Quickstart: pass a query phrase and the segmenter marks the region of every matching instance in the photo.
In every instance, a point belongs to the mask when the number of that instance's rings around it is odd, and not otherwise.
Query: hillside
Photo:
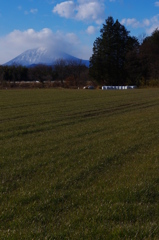
[[[17,65],[28,66],[26,67],[33,65],[42,64],[49,65],[53,65],[58,59],[62,59],[68,61],[73,61],[78,62],[80,61],[88,67],[89,65],[89,61],[87,60],[82,60],[68,54],[59,50],[53,50],[49,48],[41,47],[40,48],[32,49],[26,51],[16,57],[8,62],[3,65],[5,65],[9,66],[13,65]]]

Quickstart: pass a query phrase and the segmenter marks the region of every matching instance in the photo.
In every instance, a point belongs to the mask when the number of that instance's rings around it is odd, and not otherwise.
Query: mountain
[[[42,47],[38,47],[40,48],[32,49],[28,50],[24,52],[8,62],[3,65],[5,65],[9,66],[14,65],[20,65],[29,67],[30,66],[39,64],[52,65],[59,59],[63,59],[69,61],[74,61],[79,62],[80,60],[80,59],[70,55],[64,52],[57,50],[51,50],[47,48]],[[81,60],[84,65],[85,64],[88,68],[89,64],[89,60]]]

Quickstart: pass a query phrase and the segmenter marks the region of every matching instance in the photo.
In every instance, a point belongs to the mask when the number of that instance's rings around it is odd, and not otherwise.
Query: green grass
[[[159,89],[129,90],[122,91],[56,90],[40,90],[6,90],[0,91],[0,227],[0,239],[105,239],[142,239],[159,239],[159,101]]]

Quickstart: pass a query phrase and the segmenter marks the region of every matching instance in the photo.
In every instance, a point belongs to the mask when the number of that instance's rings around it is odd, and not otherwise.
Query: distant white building
[[[136,88],[135,84],[134,86],[102,86],[102,90],[120,90],[131,89],[135,89]]]

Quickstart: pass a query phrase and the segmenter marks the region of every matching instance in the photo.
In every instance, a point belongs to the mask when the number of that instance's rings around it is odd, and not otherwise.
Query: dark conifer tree
[[[140,50],[140,57],[142,69],[142,75],[145,80],[145,85],[147,81],[151,79],[159,79],[159,31],[157,28],[152,34],[151,36],[146,37],[141,45]]]
[[[101,35],[95,41],[93,47],[93,53],[90,59],[90,66],[89,71],[91,76],[96,79],[97,82],[112,85],[117,85],[124,84],[126,80],[127,76],[125,69],[126,56],[127,52],[133,48],[134,42],[137,43],[137,39],[130,37],[128,32],[124,26],[120,24],[118,20],[114,21],[113,17],[108,17],[108,18],[100,31]]]

